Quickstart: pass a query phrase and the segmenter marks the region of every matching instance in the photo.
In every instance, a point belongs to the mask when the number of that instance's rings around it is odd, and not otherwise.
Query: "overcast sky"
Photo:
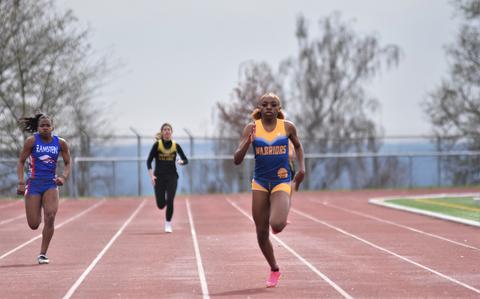
[[[297,53],[297,46],[294,34],[296,17],[302,13],[310,23],[310,32],[318,37],[318,20],[337,11],[341,12],[343,21],[352,21],[355,31],[360,34],[375,34],[383,44],[395,44],[401,47],[404,55],[398,68],[384,72],[368,87],[371,95],[377,98],[383,106],[374,119],[383,126],[387,135],[426,134],[431,129],[418,104],[448,74],[444,46],[454,41],[459,25],[450,2],[446,0],[399,0],[395,1],[375,0],[247,0],[237,1],[217,0],[213,1],[153,0],[58,0],[59,8],[71,8],[81,23],[91,28],[91,44],[98,53],[113,52],[113,57],[122,61],[124,67],[102,91],[96,101],[115,104],[110,113],[113,126],[119,134],[130,133],[130,126],[145,135],[154,135],[163,122],[171,122],[174,128],[174,134],[185,136],[184,127],[199,136],[211,135],[214,130],[211,124],[215,109],[215,102],[229,101],[232,90],[237,85],[239,65],[248,60],[265,61],[276,69],[280,61]]]

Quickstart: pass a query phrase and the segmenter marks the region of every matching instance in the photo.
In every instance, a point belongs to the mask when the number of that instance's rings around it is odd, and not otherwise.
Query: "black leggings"
[[[156,183],[154,187],[157,206],[160,210],[167,206],[166,213],[166,220],[171,221],[173,215],[174,207],[174,200],[177,187],[177,182],[178,178],[175,174],[170,176],[158,176]]]

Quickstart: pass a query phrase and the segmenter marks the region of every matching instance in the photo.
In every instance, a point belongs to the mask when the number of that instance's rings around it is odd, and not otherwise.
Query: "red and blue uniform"
[[[41,195],[46,191],[53,188],[57,188],[56,181],[55,183],[57,160],[61,150],[61,148],[58,136],[53,135],[53,140],[48,143],[43,142],[39,134],[34,134],[35,141],[33,146],[31,155],[29,157],[29,167],[27,184],[26,189],[26,195],[32,195],[36,194]]]
[[[255,120],[256,129],[255,138],[252,144],[255,157],[255,163],[254,176],[252,182],[252,190],[256,190],[268,192],[284,191],[290,194],[291,188],[290,184],[291,178],[289,160],[289,149],[288,138],[285,127],[285,121],[282,119],[277,119],[276,127],[271,131],[266,131],[262,124],[261,120]]]

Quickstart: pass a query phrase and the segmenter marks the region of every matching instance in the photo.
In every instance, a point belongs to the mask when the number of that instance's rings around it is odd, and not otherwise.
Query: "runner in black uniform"
[[[178,174],[175,163],[176,162],[177,152],[181,159],[177,163],[180,165],[184,165],[188,164],[188,160],[183,151],[180,145],[171,139],[172,133],[172,126],[167,123],[162,125],[161,130],[156,137],[157,141],[153,145],[147,160],[147,167],[155,192],[156,202],[159,209],[163,209],[167,205],[166,213],[165,232],[170,233],[172,232],[171,220],[173,215],[174,207],[174,199],[177,187]],[[152,168],[152,160],[155,159],[155,168],[153,172]]]

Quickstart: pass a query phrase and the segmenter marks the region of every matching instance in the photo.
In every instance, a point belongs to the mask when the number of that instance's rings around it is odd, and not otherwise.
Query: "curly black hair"
[[[40,119],[45,118],[50,119],[50,117],[43,113],[39,113],[32,117],[24,117],[19,120],[19,124],[22,130],[28,132],[34,133],[38,130],[38,126]]]

